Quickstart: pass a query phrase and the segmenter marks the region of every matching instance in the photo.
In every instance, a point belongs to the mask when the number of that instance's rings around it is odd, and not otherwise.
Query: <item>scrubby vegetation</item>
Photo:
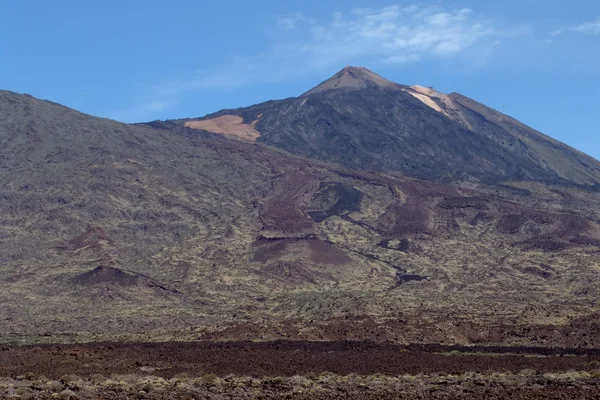
[[[471,372],[455,375],[447,374],[386,376],[381,374],[366,376],[352,374],[343,376],[325,372],[304,376],[254,378],[230,375],[222,378],[209,374],[197,377],[187,375],[184,379],[180,376],[165,380],[159,377],[136,375],[114,375],[103,380],[70,376],[66,384],[65,379],[45,381],[40,379],[17,380],[5,378],[0,380],[0,397],[17,397],[21,399],[38,399],[55,398],[68,400],[109,398],[114,399],[145,399],[211,398],[216,399],[236,397],[240,399],[265,398],[317,398],[321,399],[345,397],[352,398],[367,394],[372,398],[393,398],[400,395],[410,399],[427,394],[436,398],[449,399],[478,394],[505,393],[510,398],[511,393],[517,397],[529,392],[534,398],[563,393],[578,394],[580,399],[590,398],[600,387],[600,374],[573,371],[562,373],[536,373],[529,370],[514,374],[505,373],[481,374]]]

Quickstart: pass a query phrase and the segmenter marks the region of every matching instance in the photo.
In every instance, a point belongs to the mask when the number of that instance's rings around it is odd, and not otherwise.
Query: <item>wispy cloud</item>
[[[145,112],[149,115],[161,105],[168,107],[175,104],[183,94],[201,90],[226,90],[244,86],[269,83],[299,75],[323,71],[332,67],[356,63],[372,65],[383,64],[405,64],[467,56],[471,51],[472,65],[483,64],[502,34],[489,22],[478,17],[474,11],[467,8],[449,9],[438,6],[424,6],[414,5],[406,7],[394,5],[381,8],[359,8],[336,12],[323,20],[301,13],[294,13],[272,17],[265,29],[272,34],[266,36],[267,46],[261,53],[248,57],[238,57],[226,63],[217,71],[200,71],[178,79],[174,79],[154,85],[149,90],[151,94],[144,104],[132,110],[130,120]]]
[[[551,32],[550,35],[555,36],[560,35],[566,32],[576,32],[586,34],[596,35],[600,35],[600,17],[594,21],[573,25],[566,28],[562,28]]]
[[[317,65],[339,63],[350,59],[369,58],[376,62],[399,63],[413,63],[431,57],[441,58],[454,56],[463,52],[477,43],[495,34],[495,30],[483,22],[477,21],[471,9],[445,10],[439,7],[399,6],[391,6],[378,9],[354,9],[347,13],[337,12],[328,23],[305,27],[303,34],[305,38],[300,51]]]
[[[449,58],[461,55],[479,45],[491,48],[502,33],[495,29],[490,23],[478,18],[473,10],[465,8],[459,9],[444,9],[438,6],[413,6],[403,7],[396,5],[377,9],[363,8],[336,12],[323,21],[301,13],[294,13],[275,17],[268,49],[255,57],[237,58],[217,72],[204,74],[200,77],[194,77],[166,83],[161,91],[174,93],[205,88],[230,88],[250,82],[272,81],[300,71],[311,72],[335,65],[360,62],[377,64],[386,63],[397,64],[414,63],[431,58]],[[287,75],[280,71],[290,71]]]
[[[317,23],[317,19],[309,18],[302,13],[290,13],[292,14],[280,15],[274,17],[276,24],[280,29],[288,31],[297,29],[300,24],[306,23],[313,24]]]
[[[573,30],[581,33],[594,34],[600,34],[600,19],[599,17],[596,21],[580,24],[573,27]]]

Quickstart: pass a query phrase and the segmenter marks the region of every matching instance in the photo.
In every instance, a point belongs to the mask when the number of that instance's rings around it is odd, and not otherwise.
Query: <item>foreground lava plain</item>
[[[509,348],[420,345],[405,346],[364,342],[288,342],[246,342],[215,343],[211,342],[183,343],[113,343],[3,347],[0,355],[0,394],[2,398],[9,397],[35,399],[54,398],[139,398],[162,399],[197,398],[283,398],[306,399],[351,398],[361,399],[390,398],[434,398],[455,399],[464,398],[597,399],[600,393],[600,350],[513,347]]]

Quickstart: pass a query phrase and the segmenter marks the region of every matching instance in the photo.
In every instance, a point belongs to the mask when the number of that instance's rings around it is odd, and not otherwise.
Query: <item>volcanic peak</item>
[[[351,66],[347,66],[333,76],[309,91],[303,94],[303,96],[307,96],[323,92],[329,90],[337,89],[346,90],[358,90],[371,87],[398,89],[402,88],[403,86],[388,80],[377,74],[363,67]]]

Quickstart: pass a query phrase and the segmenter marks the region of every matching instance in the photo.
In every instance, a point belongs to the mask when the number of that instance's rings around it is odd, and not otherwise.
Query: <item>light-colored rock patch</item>
[[[233,115],[226,115],[213,119],[189,121],[183,125],[188,128],[205,130],[212,133],[221,134],[238,138],[247,141],[254,142],[262,135],[254,128],[258,120],[253,121],[251,124],[245,124],[242,117]]]
[[[410,94],[431,108],[439,112],[460,123],[470,129],[472,128],[470,124],[460,111],[460,107],[455,103],[449,95],[439,92],[432,88],[425,87],[418,85],[414,85],[402,90]],[[437,103],[434,99],[440,100]]]

